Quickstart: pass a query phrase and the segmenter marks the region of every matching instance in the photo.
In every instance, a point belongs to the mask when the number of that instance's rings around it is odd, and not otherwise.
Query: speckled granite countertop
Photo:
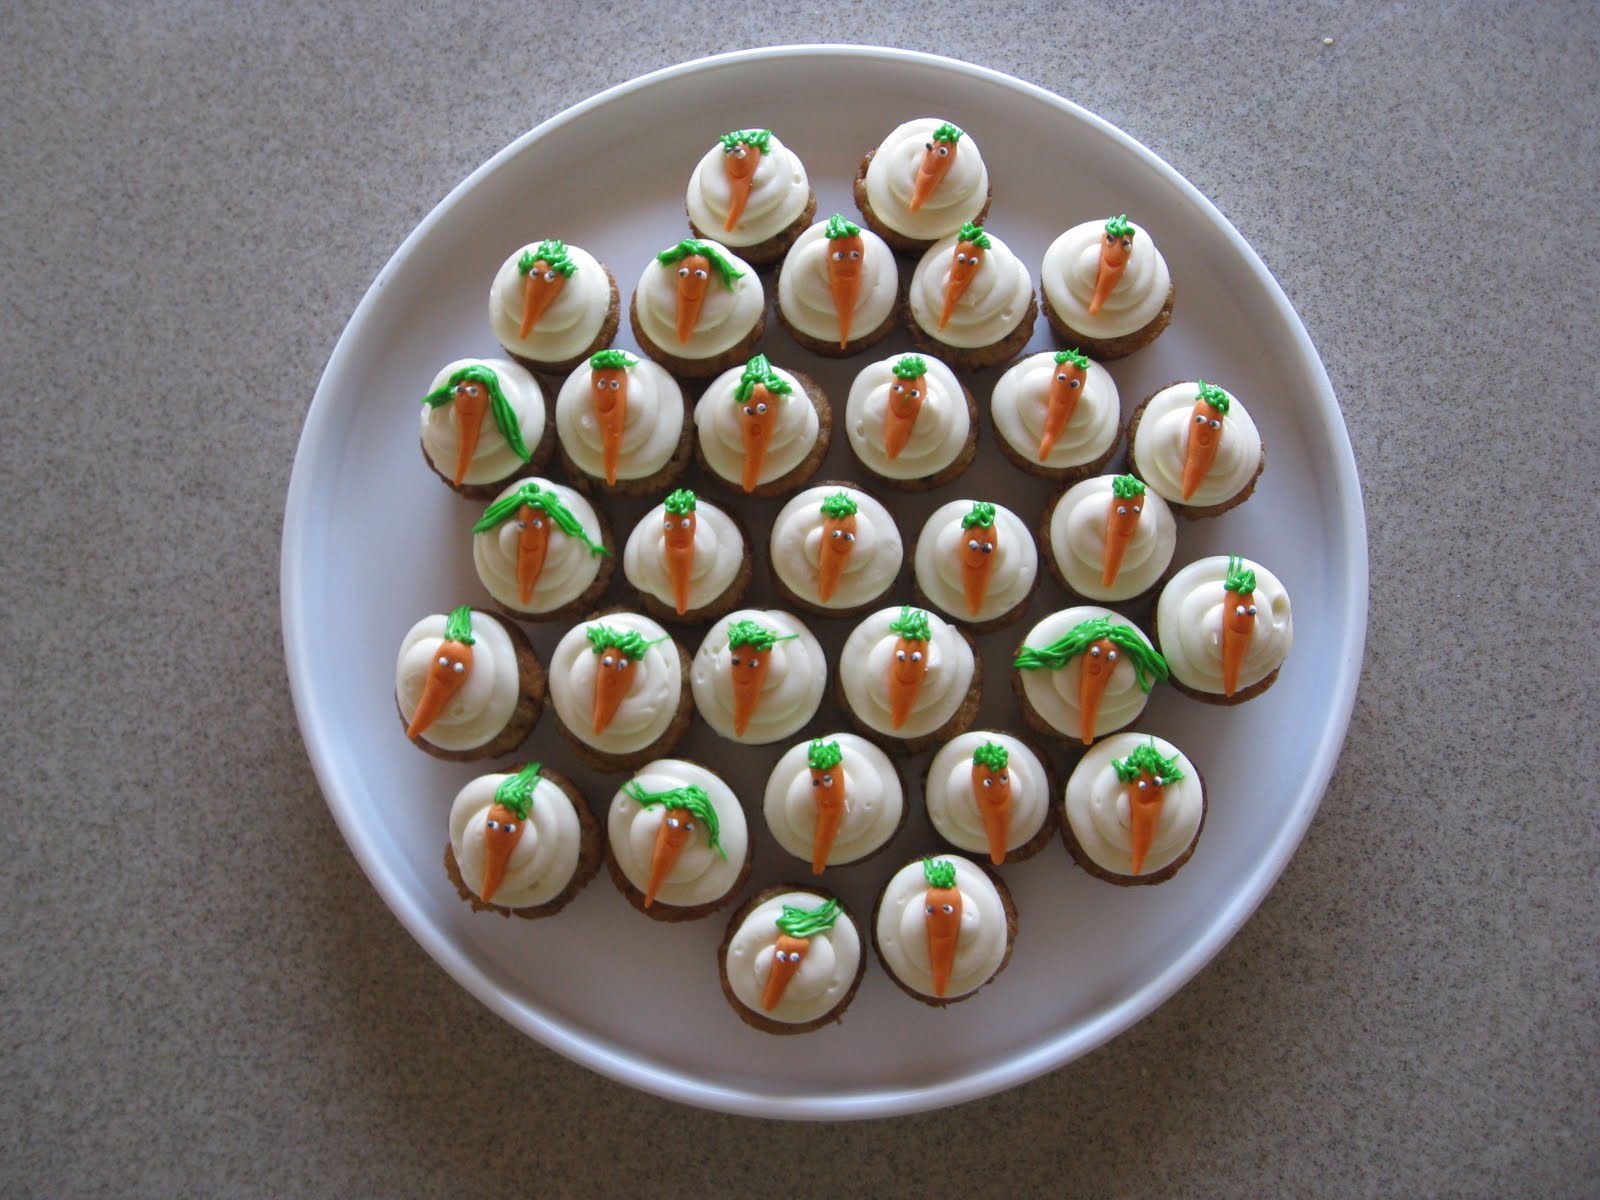
[[[1049,1190],[1096,1195],[1593,1195],[1600,1187],[1595,638],[1597,440],[1589,417],[1600,293],[1598,21],[1591,5],[1226,5],[1201,19],[1149,4],[1005,5],[1004,15],[888,2],[858,20],[716,3],[647,5],[13,5],[0,14],[3,357],[13,388],[1,450],[7,704],[0,777],[7,799],[0,1189],[6,1195],[684,1194],[814,1191],[917,1195]],[[1086,105],[1152,147],[1212,198],[1260,252],[1302,314],[1342,400],[1366,490],[1373,579],[1366,671],[1342,763],[1302,848],[1256,916],[1194,982],[1126,1036],[1044,1079],[954,1112],[851,1126],[792,1127],[677,1109],[587,1073],[491,1018],[411,941],[362,876],[323,805],[296,729],[282,665],[275,579],[283,498],[300,423],[331,346],[377,269],[427,210],[474,166],[536,122],[616,81],[706,52],[798,41],[869,41],[953,54],[1024,77]]]

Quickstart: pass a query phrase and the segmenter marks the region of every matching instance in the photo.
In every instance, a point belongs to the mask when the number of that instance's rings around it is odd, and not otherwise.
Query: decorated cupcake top
[[[890,878],[878,907],[876,925],[877,945],[885,966],[905,985],[924,995],[940,999],[954,999],[969,994],[991,979],[1004,964],[1010,947],[1010,928],[1005,904],[990,877],[972,861],[958,855],[943,855],[910,863]]]
[[[846,700],[857,718],[880,734],[915,739],[937,731],[955,715],[968,698],[977,673],[971,646],[951,625],[919,608],[900,606],[879,611],[867,617],[849,635],[840,656],[839,670]]]
[[[1101,603],[1122,600],[1142,594],[1158,581],[1171,562],[1176,543],[1176,523],[1166,502],[1132,475],[1099,476],[1076,484],[1064,493],[1051,513],[1047,530],[1050,551],[1070,590]]]
[[[1171,743],[1154,735],[1123,733],[1108,737],[1088,750],[1068,780],[1063,811],[1080,849],[1098,866],[1109,873],[1133,877],[1160,871],[1182,855],[1198,835],[1204,811],[1204,794],[1197,774],[1189,760]]]
[[[862,952],[859,931],[834,897],[807,891],[785,891],[767,898],[753,908],[730,935],[723,964],[727,984],[740,1004],[770,1020],[785,1024],[801,1024],[819,1019],[847,1000],[859,972]]]
[[[651,342],[678,358],[704,359],[718,356],[746,338],[764,314],[765,299],[760,280],[749,266],[721,244],[710,239],[686,238],[658,253],[646,267],[634,299],[638,325]]]
[[[1131,722],[1143,709],[1150,689],[1169,675],[1165,661],[1131,622],[1107,609],[1085,606],[1052,614],[1034,627],[1013,662],[1021,673],[1024,693],[1036,712],[1059,731],[1077,736],[1088,745],[1096,737]]]
[[[929,767],[923,794],[929,818],[939,836],[963,851],[985,853],[996,866],[1004,862],[1008,854],[1035,838],[1047,818],[1052,800],[1047,772],[1035,753],[1013,735],[989,731],[963,733],[940,747]]]
[[[552,655],[548,672],[551,702],[566,728],[578,739],[606,754],[625,754],[646,748],[662,736],[676,718],[683,684],[680,654],[665,631],[651,619],[636,613],[618,612],[575,626],[560,639]]]
[[[720,900],[736,885],[748,855],[748,834],[743,812],[735,795],[718,775],[696,764],[674,759],[661,759],[642,767],[614,796],[607,822],[608,843],[619,871],[644,896],[644,905],[698,906]]]
[[[986,501],[962,499],[948,502],[931,513],[918,538],[913,558],[918,586],[936,608],[958,620],[982,623],[995,620],[1011,612],[1031,596],[1037,576],[1038,558],[1033,536],[1021,518],[1004,506]]]
[[[713,472],[748,493],[779,480],[795,470],[812,455],[821,432],[820,419],[809,395],[794,374],[773,365],[765,354],[757,354],[741,368],[733,368],[714,379],[695,406],[695,421],[702,455]]]
[[[1182,567],[1164,587],[1157,611],[1157,627],[1174,679],[1196,690],[1227,696],[1255,685],[1279,668],[1286,659],[1293,641],[1292,607],[1283,583],[1265,567],[1239,556],[1211,556]]]
[[[520,675],[515,647],[500,622],[461,605],[446,615],[437,614],[418,621],[404,636],[396,664],[396,694],[398,707],[407,724],[407,736],[422,739],[440,748],[453,751],[474,749],[491,741],[503,730],[514,713],[520,693]]]
[[[791,735],[812,718],[818,708],[827,683],[827,661],[818,641],[798,618],[782,611],[740,610],[723,617],[708,632],[696,654],[690,673],[697,711],[721,737],[760,745]]]
[[[1046,298],[1065,323],[1088,338],[1111,339],[1134,333],[1155,319],[1165,306],[1173,284],[1166,263],[1143,228],[1121,216],[1084,222],[1065,231],[1048,247],[1041,268],[1041,281]]]
[[[525,244],[504,260],[491,285],[488,304],[491,327],[501,345],[519,356],[540,363],[568,363],[594,346],[614,305],[614,285],[605,268],[586,251],[558,239],[542,239]]]
[[[866,739],[841,732],[792,746],[778,761],[769,776],[764,795],[764,815],[774,838],[788,853],[810,864],[812,874],[821,874],[826,868],[858,861],[884,845],[899,828],[904,812],[904,798],[899,778],[888,756]]]
[[[938,118],[922,118],[901,124],[877,147],[868,163],[864,181],[868,203],[879,221],[906,237],[923,241],[956,233],[963,224],[977,219],[988,203],[989,176],[981,155],[971,136],[953,124]]]
[[[521,480],[507,488],[490,504],[473,528],[473,559],[478,575],[495,599],[505,607],[536,615],[550,612],[577,599],[596,581],[603,557],[608,556],[598,515],[584,498],[563,485],[536,478]]]
[[[662,367],[615,347],[595,353],[567,376],[557,397],[555,415],[556,429],[565,453],[582,473],[613,485],[619,481],[652,478],[668,465],[679,444],[685,418],[682,392],[674,379]]]
[[[527,462],[544,429],[544,403],[538,384],[525,369],[507,359],[465,359],[448,364],[436,377],[422,401],[421,439],[430,462],[456,486],[491,483],[509,476]]]
[[[920,327],[945,344],[963,348],[984,347],[1001,341],[1022,323],[1035,299],[1029,270],[999,237],[967,222],[955,233],[935,243],[923,256],[914,271],[907,296],[911,315]]]
[[[882,239],[838,214],[805,230],[787,253],[780,273],[778,301],[784,317],[798,331],[817,340],[836,343],[841,348],[876,331],[892,315],[898,296],[898,270],[893,253]]]
[[[1169,502],[1204,507],[1222,503],[1238,495],[1254,478],[1262,462],[1261,436],[1243,404],[1225,390],[1203,380],[1173,384],[1152,396],[1141,415],[1130,455],[1145,483]]]
[[[855,456],[873,473],[894,480],[919,480],[934,477],[955,462],[967,448],[973,424],[965,388],[946,364],[930,356],[904,353],[866,365],[853,380],[845,409],[845,427]]]
[[[1101,366],[1074,350],[1033,354],[1010,367],[996,383],[990,404],[997,432],[1018,458],[1052,471],[1067,471],[1104,457],[1120,434],[1122,418],[1119,394],[1114,378]]]
[[[811,189],[805,168],[797,156],[768,129],[741,129],[722,134],[696,165],[688,183],[686,207],[694,227],[736,249],[751,246],[777,236],[800,219],[811,199]]]
[[[583,830],[569,795],[546,778],[539,763],[530,763],[514,773],[485,775],[469,781],[455,797],[448,818],[450,844],[463,882],[480,900],[509,908],[531,908],[551,902],[567,888],[577,870],[582,848]]]
[[[897,525],[883,505],[862,491],[831,484],[808,489],[792,498],[773,522],[770,546],[773,569],[787,588],[807,601],[829,608],[850,609],[870,602],[886,590],[897,576],[904,553]]]
[[[630,535],[623,556],[624,571],[631,585],[672,607],[680,615],[704,607],[725,593],[738,577],[747,552],[740,528],[725,511],[701,499],[691,489],[676,489],[642,519]]]

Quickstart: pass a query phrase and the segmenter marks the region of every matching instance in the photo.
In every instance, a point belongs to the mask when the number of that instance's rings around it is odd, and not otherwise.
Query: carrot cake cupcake
[[[1072,594],[1100,603],[1131,602],[1146,596],[1157,587],[1171,563],[1176,545],[1176,523],[1166,502],[1132,475],[1103,475],[1080,482],[1060,493],[1046,511],[1044,522],[1047,559],[1057,577]]]
[[[981,697],[982,663],[964,631],[920,609],[902,606],[883,609],[868,616],[849,634],[841,651],[838,672],[838,699],[851,721],[869,735],[899,746],[899,752],[913,754],[960,734],[972,724]]]
[[[1078,739],[1087,746],[1097,738],[1132,723],[1142,713],[1153,685],[1168,678],[1168,666],[1135,624],[1111,610],[1095,606],[1079,606],[1052,613],[1033,627],[1016,653],[1014,684],[1020,697],[1024,721],[1032,728],[1045,734]]]
[[[848,357],[883,339],[894,328],[899,302],[899,276],[894,254],[882,239],[838,214],[805,230],[787,252],[779,275],[777,314],[780,323],[800,345],[826,357]]]
[[[404,635],[397,661],[395,683],[397,708],[408,738],[419,748],[436,757],[454,761],[468,761],[506,754],[520,745],[542,712],[546,677],[525,634],[512,623],[463,604],[446,615],[436,613],[420,620]]]
[[[462,359],[447,364],[435,377],[421,407],[421,446],[430,467],[462,496],[485,501],[493,497],[507,481],[548,461],[554,442],[546,417],[546,399],[540,381],[518,364],[506,359]]]
[[[1016,913],[1008,888],[996,875],[968,859],[953,854],[914,860],[893,876],[883,890],[873,916],[873,945],[891,980],[913,998],[939,1008],[966,999],[999,974],[1008,963],[1017,927]]]
[[[668,494],[663,503],[650,510],[630,534],[623,556],[623,570],[646,612],[658,619],[695,624],[715,619],[741,602],[753,575],[747,537],[740,522],[730,513],[698,497],[694,491],[680,488]]]
[[[755,1028],[773,1034],[801,1034],[838,1021],[854,997],[866,968],[860,931],[837,897],[822,892],[779,886],[760,891],[733,916],[719,950],[721,989],[742,1021]]]
[[[832,408],[818,383],[802,372],[774,367],[766,356],[758,353],[742,366],[728,370],[708,385],[695,407],[696,459],[705,470],[748,494],[773,497],[798,486],[817,471],[831,443]]]
[[[901,780],[891,759],[873,743],[850,733],[838,733],[794,745],[779,759],[769,776],[764,795],[764,815],[770,832],[783,849],[810,865],[812,875],[820,875],[827,867],[858,863],[881,851],[904,826],[907,812]]]
[[[919,535],[912,555],[917,592],[939,610],[976,631],[998,628],[1021,617],[1032,598],[1037,575],[1038,555],[1031,532],[1014,512],[998,504],[962,499],[945,503],[930,515]]]
[[[1019,352],[1031,337],[1038,306],[1028,269],[1001,240],[974,224],[967,224],[955,233],[938,241],[925,253],[914,270],[908,294],[908,328],[914,343],[923,351],[942,357],[957,371],[975,371],[1003,362]]]
[[[449,814],[449,838],[444,857],[446,872],[457,893],[477,911],[486,910],[531,919],[555,915],[596,874],[604,854],[600,827],[574,783],[538,763],[531,763],[514,773],[489,774],[472,780],[456,795]]]
[[[689,692],[684,683],[688,658],[665,630],[649,618],[635,613],[616,611],[601,614],[571,629],[560,640],[550,658],[550,698],[561,729],[584,760],[602,770],[624,770],[671,751],[686,730],[692,714]]]
[[[1096,220],[1078,225],[1059,235],[1047,250],[1040,270],[1045,313],[1053,331],[1063,340],[1099,360],[1123,358],[1153,341],[1170,321],[1175,290],[1166,262],[1145,230],[1122,215],[1104,221]]]
[[[773,521],[770,539],[770,557],[776,588],[786,600],[805,611],[826,616],[845,616],[860,612],[887,591],[898,576],[904,553],[897,525],[882,504],[859,489],[833,482],[807,489],[789,501]]]
[[[646,267],[631,300],[630,321],[636,338],[646,354],[682,378],[709,378],[749,358],[765,327],[766,296],[755,270],[721,244],[709,239],[686,239],[656,255]]]
[[[619,324],[620,307],[618,286],[610,271],[585,250],[552,238],[524,245],[501,265],[490,288],[489,317],[496,339],[513,358],[533,371],[565,373],[613,340]]]
[[[986,855],[994,865],[1025,860],[1042,850],[1054,830],[1053,803],[1055,792],[1049,769],[1033,749],[1013,735],[990,731],[969,731],[940,747],[929,766],[923,793],[929,819],[937,835],[958,850]]]
[[[936,118],[920,118],[900,125],[863,158],[854,183],[854,199],[868,224],[898,252],[913,253],[960,229],[967,222],[980,222],[987,213],[992,193],[987,170],[974,140],[953,124]]]
[[[603,517],[579,494],[558,483],[536,478],[521,480],[500,494],[473,527],[472,553],[477,576],[502,610],[513,617],[549,619],[590,611],[608,585],[614,565],[610,531]]]
[[[816,198],[801,160],[768,129],[744,129],[723,134],[697,164],[689,180],[685,204],[691,229],[697,238],[715,238],[758,267],[778,261],[812,219],[816,209]]]
[[[742,609],[723,617],[709,630],[691,665],[691,686],[697,711],[721,737],[747,744],[765,744],[791,735],[813,718],[826,688],[827,662],[820,643],[801,621],[785,612]]]
[[[846,407],[846,430],[854,455],[869,472],[890,486],[915,491],[931,490],[957,477],[971,464],[977,449],[977,408],[971,392],[944,363],[935,358],[906,353],[866,365],[852,383]]]
[[[614,883],[634,907],[658,920],[677,922],[706,916],[727,904],[748,877],[753,856],[745,818],[737,796],[719,776],[697,764],[677,759],[661,759],[647,763],[616,793],[608,813],[606,863]]]
[[[1002,452],[1015,464],[1035,476],[1069,482],[1098,473],[1111,460],[1120,442],[1122,421],[1119,391],[1109,371],[1075,350],[1031,354],[1008,369],[996,383],[992,394],[991,411]]]
[[[1198,560],[1180,569],[1162,590],[1156,611],[1156,636],[1171,673],[1171,683],[1185,694],[1212,704],[1233,705],[1253,698],[1271,687],[1292,645],[1293,629],[1289,597],[1281,582],[1267,568],[1238,556],[1214,556]]]
[[[1154,735],[1129,733],[1110,736],[1091,748],[1072,771],[1064,794],[1062,832],[1068,851],[1079,865],[1095,877],[1122,886],[1158,884],[1171,878],[1191,856],[1204,824],[1207,802],[1203,780],[1194,765],[1174,745]]]
[[[692,442],[685,401],[678,383],[663,367],[618,348],[595,353],[567,377],[557,396],[554,419],[559,441],[561,462],[580,488],[602,484],[618,495],[647,495],[675,482],[688,466]]]
[[[1176,513],[1191,518],[1214,517],[1243,503],[1252,493],[1265,464],[1264,443],[1245,406],[1222,388],[1199,380],[1172,384],[1148,397],[1131,416],[1128,433],[1130,470],[1170,503]]]

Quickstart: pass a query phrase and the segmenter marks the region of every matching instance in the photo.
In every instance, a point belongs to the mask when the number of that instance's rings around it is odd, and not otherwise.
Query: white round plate
[[[1362,505],[1350,446],[1329,381],[1301,323],[1260,259],[1210,203],[1153,153],[1083,109],[1017,79],[952,60],[894,50],[816,46],[744,52],[688,63],[618,86],[543,123],[470,175],[406,239],[363,298],[330,359],[307,418],[290,483],[281,563],[286,659],[302,731],[332,813],[372,883],[428,953],[486,1005],[548,1046],[614,1079],[687,1103],[754,1115],[807,1118],[884,1116],[947,1105],[1007,1088],[1070,1061],[1133,1024],[1195,974],[1254,910],[1293,852],[1330,777],[1351,713],[1365,629],[1367,565]],[[728,914],[676,926],[649,920],[624,902],[603,872],[559,918],[530,922],[474,913],[456,897],[440,865],[450,799],[482,766],[440,763],[408,745],[394,710],[393,659],[403,633],[421,615],[487,599],[470,566],[469,528],[481,509],[454,496],[426,469],[417,446],[419,401],[438,367],[456,358],[497,353],[485,312],[488,284],[502,260],[524,242],[554,235],[585,247],[613,269],[626,300],[650,255],[688,235],[682,200],[690,169],[718,135],[734,127],[771,127],[808,165],[820,217],[854,210],[849,186],[861,156],[898,122],[923,115],[949,118],[981,146],[995,187],[989,224],[1034,271],[1054,234],[1081,221],[1126,211],[1154,235],[1178,285],[1174,322],[1154,345],[1112,366],[1127,411],[1172,379],[1214,379],[1245,401],[1269,449],[1257,495],[1225,517],[1181,526],[1177,561],[1235,550],[1268,565],[1294,596],[1297,644],[1272,691],[1237,709],[1206,706],[1159,687],[1141,725],[1183,746],[1206,776],[1211,808],[1195,857],[1166,885],[1127,889],[1100,883],[1072,865],[1059,839],[1033,860],[1003,868],[1020,914],[1010,967],[973,999],[940,1011],[909,1000],[874,962],[843,1023],[796,1038],[771,1037],[743,1025],[720,994],[715,953]],[[1052,489],[1001,461],[986,413],[992,370],[970,380],[983,412],[979,464],[950,487],[891,499],[909,550],[927,512],[952,497],[998,498],[1034,522]],[[786,746],[734,748],[698,724],[679,752],[717,764],[744,799],[758,851],[750,889],[807,875],[774,844],[759,813],[765,775]],[[825,875],[864,925],[878,890],[899,865],[937,846],[919,805],[925,754],[905,763],[913,816],[884,856]],[[1032,622],[1068,601],[1045,572],[1024,624],[980,639],[988,674],[982,721],[1018,728],[1008,654]],[[798,350],[772,321],[763,346],[776,363],[812,370],[840,411],[853,372],[908,345],[903,335],[845,363],[824,363]],[[621,778],[579,769],[547,714],[516,760],[541,759],[575,775],[602,817]],[[739,504],[756,535],[757,578],[765,589],[765,531],[781,500]],[[856,474],[839,419],[823,478]],[[646,504],[609,505],[619,546]],[[850,623],[810,622],[834,656]],[[527,625],[544,661],[562,628]],[[830,700],[806,734],[841,728]],[[908,570],[885,604],[910,599]],[[1050,347],[1042,317],[1028,352]],[[620,568],[608,601],[625,597]]]

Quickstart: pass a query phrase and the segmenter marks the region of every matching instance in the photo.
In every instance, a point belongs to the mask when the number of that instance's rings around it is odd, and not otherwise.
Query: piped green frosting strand
[[[631,660],[638,661],[650,647],[668,639],[664,637],[647,642],[641,634],[633,630],[623,630],[603,624],[587,626],[585,633],[595,654],[599,655],[609,649],[615,649]]]
[[[519,259],[518,268],[519,274],[526,276],[531,272],[535,263],[542,260],[549,268],[564,277],[570,277],[578,270],[577,265],[572,259],[564,242],[554,239],[548,239],[541,242],[533,250],[524,250]]]
[[[736,280],[744,275],[716,246],[702,240],[690,238],[683,240],[657,255],[658,261],[665,265],[671,265],[691,255],[701,255],[709,260],[728,289],[732,291]]]
[[[514,491],[493,502],[473,528],[474,533],[483,533],[494,529],[513,517],[523,505],[545,513],[563,534],[580,542],[595,556],[609,553],[603,545],[591,538],[579,519],[562,501],[555,489],[543,489],[537,482],[529,480],[523,483]]]
[[[826,223],[824,231],[825,238],[830,241],[853,237],[859,235],[861,227],[845,218],[842,214],[836,213]]]
[[[540,778],[541,763],[531,762],[517,772],[506,777],[497,787],[494,794],[494,802],[514,814],[520,820],[527,820],[536,786]]]
[[[979,501],[974,503],[971,509],[962,517],[961,523],[962,529],[969,529],[975,527],[987,529],[994,527],[996,512],[996,505],[988,502]]]
[[[919,378],[926,374],[927,368],[925,360],[920,356],[913,354],[906,354],[894,363],[891,369],[893,375],[897,378],[907,380]]]
[[[597,352],[590,357],[589,364],[592,370],[626,370],[632,368],[639,360],[627,351],[619,348],[609,348]]]
[[[1245,568],[1243,559],[1239,556],[1229,556],[1224,584],[1225,590],[1242,595],[1252,594],[1256,587],[1256,575],[1254,570]]]
[[[807,756],[808,768],[816,770],[829,770],[839,765],[842,761],[842,749],[837,741],[829,742],[815,740],[810,743]]]
[[[953,863],[947,860],[937,860],[930,857],[924,859],[922,865],[925,878],[929,886],[933,888],[945,889],[954,888],[956,881],[956,869]]]
[[[1072,659],[1086,652],[1094,642],[1106,639],[1126,653],[1135,670],[1137,682],[1142,690],[1148,693],[1157,681],[1165,681],[1170,673],[1163,657],[1148,644],[1133,626],[1113,624],[1109,617],[1097,617],[1081,622],[1048,646],[1037,648],[1024,646],[1017,654],[1013,665],[1021,670],[1059,669]]]
[[[824,518],[831,519],[842,519],[855,515],[858,511],[858,504],[846,493],[841,491],[825,497],[821,503],[821,513]]]
[[[532,456],[522,437],[518,418],[505,396],[495,371],[485,364],[470,364],[453,372],[445,384],[431,392],[422,400],[425,405],[435,408],[452,400],[455,388],[464,382],[471,381],[481,384],[489,393],[491,404],[491,413],[497,427],[507,444],[520,459],[527,461]]]
[[[972,758],[973,762],[992,771],[1004,770],[1009,764],[1009,752],[1004,745],[993,742],[986,742],[974,749]]]
[[[1147,772],[1158,785],[1165,785],[1183,779],[1185,774],[1178,765],[1178,756],[1164,757],[1152,742],[1136,747],[1126,758],[1113,760],[1112,765],[1120,782],[1130,783],[1136,780],[1142,772]]]
[[[663,503],[666,513],[674,515],[686,515],[695,511],[697,507],[697,498],[696,493],[689,489],[681,488],[675,490],[668,494]]]
[[[705,791],[697,785],[686,785],[660,792],[649,792],[636,780],[632,780],[623,787],[623,792],[643,808],[661,805],[670,810],[674,809],[686,811],[703,822],[711,848],[721,857],[726,858],[726,853],[720,842],[720,827],[716,811]]]
[[[904,640],[926,642],[931,639],[931,629],[928,615],[925,611],[909,606],[902,606],[899,616],[890,623],[889,630]]]
[[[777,642],[796,639],[799,635],[780,635],[751,619],[746,618],[732,624],[727,631],[729,649],[736,649],[742,646],[748,646],[758,651],[770,650]]]
[[[793,386],[774,371],[767,356],[758,353],[747,361],[733,395],[735,402],[741,404],[748,400],[757,385],[762,385],[775,395],[787,395],[793,392]]]
[[[719,142],[726,150],[731,151],[742,145],[753,146],[765,155],[770,151],[771,130],[765,129],[746,129],[732,131],[719,137]]]
[[[1201,380],[1197,380],[1198,391],[1197,399],[1205,401],[1209,405],[1221,416],[1226,416],[1231,406],[1231,400],[1227,393],[1219,387]]]
[[[971,222],[966,222],[962,227],[957,236],[958,242],[968,242],[985,251],[991,249],[991,240],[980,226]]]
[[[796,939],[806,939],[832,929],[841,911],[839,901],[834,897],[817,907],[810,909],[794,906],[785,905],[775,923],[780,932]]]
[[[949,122],[944,122],[931,134],[931,140],[944,142],[955,143],[964,135],[964,131]]]
[[[1112,493],[1115,498],[1124,499],[1138,498],[1146,493],[1146,485],[1134,476],[1125,474],[1113,477],[1112,484]]]
[[[1091,364],[1089,359],[1086,355],[1075,349],[1069,349],[1055,352],[1054,360],[1058,365],[1069,363],[1083,370],[1088,370]]]
[[[468,605],[462,605],[454,609],[447,617],[444,633],[444,640],[469,645],[475,644],[475,638],[472,631],[472,608]]]
[[[1108,220],[1104,228],[1105,233],[1115,238],[1130,237],[1135,236],[1135,229],[1128,219],[1126,214],[1121,214]]]

